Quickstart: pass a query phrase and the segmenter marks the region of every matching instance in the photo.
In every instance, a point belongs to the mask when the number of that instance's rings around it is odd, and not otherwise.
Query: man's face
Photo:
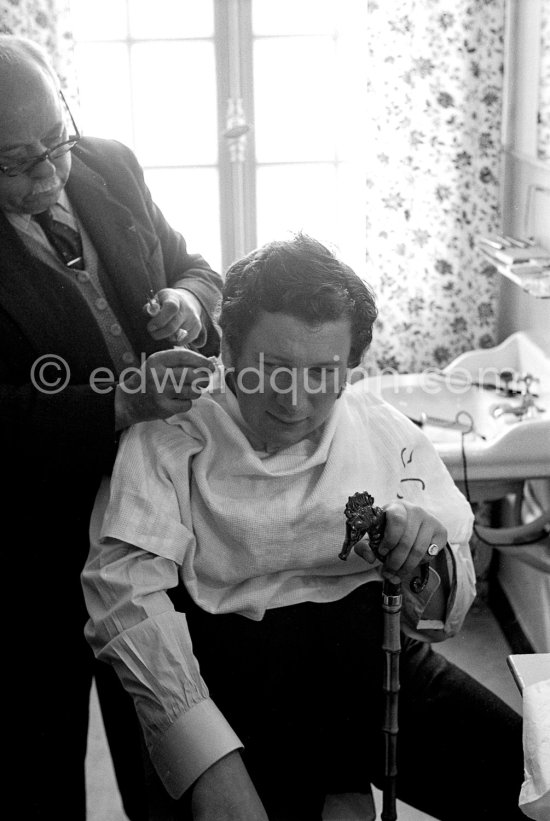
[[[243,344],[241,352],[234,362],[229,362],[235,369],[236,392],[241,413],[257,440],[257,445],[275,449],[287,447],[303,439],[323,424],[330,414],[345,380],[351,345],[351,330],[349,319],[325,322],[312,326],[293,316],[280,313],[262,312]]]
[[[53,83],[47,75],[34,67],[4,67],[0,73],[0,164],[7,165],[42,154],[46,150],[67,139],[61,100]],[[67,153],[57,159],[43,161],[26,173],[13,177],[0,173],[0,210],[25,214],[35,214],[45,210],[56,202],[69,176],[71,164],[71,154]]]

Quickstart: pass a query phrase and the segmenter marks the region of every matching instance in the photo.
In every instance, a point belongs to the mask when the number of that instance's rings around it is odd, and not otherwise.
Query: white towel
[[[550,821],[550,678],[525,687],[523,694],[523,719],[524,779],[519,798],[519,806],[526,816],[537,821]]]

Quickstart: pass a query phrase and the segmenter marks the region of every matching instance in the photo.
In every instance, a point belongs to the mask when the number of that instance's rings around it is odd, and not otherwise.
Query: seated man
[[[381,583],[384,576],[401,579],[403,595],[397,791],[401,799],[440,819],[521,819],[517,803],[523,775],[520,717],[469,676],[432,651],[429,643],[457,632],[474,597],[474,574],[468,544],[473,515],[430,442],[409,420],[369,392],[366,379],[349,386],[345,380],[370,344],[376,310],[371,292],[356,274],[316,241],[300,236],[260,248],[229,268],[221,307],[222,361],[217,378],[187,413],[133,426],[123,439],[110,485],[99,493],[92,523],[92,547],[83,578],[90,619],[86,633],[98,657],[112,663],[134,699],[152,762],[174,803],[174,818],[251,820],[318,821],[327,791],[368,791],[370,782],[380,785],[383,773],[383,677]],[[345,533],[344,509],[349,496],[366,489],[386,512],[385,534],[376,555],[363,539],[345,563],[338,559]],[[409,583],[430,560],[428,585],[415,594]]]

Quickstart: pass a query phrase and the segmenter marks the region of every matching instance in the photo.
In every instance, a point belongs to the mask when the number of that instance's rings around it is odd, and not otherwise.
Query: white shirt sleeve
[[[193,653],[185,614],[176,612],[166,591],[178,585],[178,566],[173,560],[153,554],[114,539],[100,539],[99,534],[109,491],[106,479],[98,495],[91,524],[91,544],[89,557],[82,575],[83,587],[90,618],[86,628],[86,636],[98,658],[113,665],[123,685],[133,698],[143,730],[151,759],[169,794],[174,798],[179,798],[206,769],[242,744],[210,698]]]

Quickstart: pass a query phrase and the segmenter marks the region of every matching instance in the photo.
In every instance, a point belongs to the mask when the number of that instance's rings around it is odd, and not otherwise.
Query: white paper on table
[[[550,678],[527,686],[523,691],[523,738],[524,760],[524,779],[519,798],[519,806],[525,815],[537,821],[550,821]]]

